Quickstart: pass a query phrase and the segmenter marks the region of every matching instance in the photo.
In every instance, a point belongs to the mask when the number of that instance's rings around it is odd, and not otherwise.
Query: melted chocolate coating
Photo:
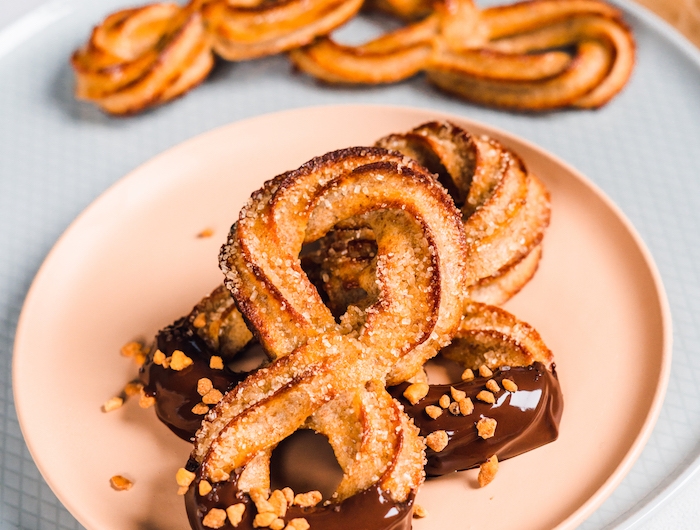
[[[530,366],[522,367],[504,367],[494,373],[493,378],[501,388],[496,397],[496,403],[492,405],[475,399],[478,392],[485,389],[485,384],[489,378],[477,377],[471,382],[461,382],[450,385],[431,385],[428,395],[415,405],[409,404],[402,394],[409,384],[403,383],[389,389],[390,393],[405,406],[406,413],[411,416],[423,437],[437,430],[445,430],[450,438],[447,447],[438,453],[427,447],[426,451],[427,463],[425,468],[427,476],[439,476],[451,472],[477,467],[495,454],[501,460],[513,457],[553,441],[558,438],[558,428],[563,408],[563,398],[554,365],[550,373],[542,363],[537,362]],[[427,405],[437,405],[440,397],[445,394],[450,395],[450,387],[464,391],[474,404],[474,411],[469,416],[453,415],[447,409],[436,419],[430,418],[424,411]],[[491,438],[483,439],[478,435],[476,424],[482,416],[497,420],[495,435]],[[517,383],[518,390],[513,393],[505,391],[501,382],[505,377]]]
[[[308,508],[293,506],[288,509],[284,519],[285,523],[297,518],[305,518],[310,526],[310,530],[410,530],[414,497],[412,493],[404,503],[395,502],[377,486],[373,486],[339,503],[323,504]],[[244,503],[246,507],[242,520],[236,528],[240,530],[253,529],[253,520],[258,511],[249,496],[238,489],[238,476],[234,473],[228,482],[213,483],[211,492],[204,496],[199,495],[197,484],[198,480],[194,481],[185,496],[186,507],[190,524],[194,530],[209,530],[201,523],[207,512],[213,508],[225,509],[233,504]],[[222,529],[234,529],[228,519]]]
[[[156,338],[156,347],[168,357],[176,350],[180,350],[195,362],[180,372],[154,364],[151,354],[141,369],[139,376],[146,394],[156,398],[155,410],[158,418],[178,436],[187,441],[193,441],[194,435],[199,428],[204,417],[193,413],[192,408],[203,400],[197,391],[197,382],[204,377],[211,379],[214,387],[223,393],[243,379],[248,374],[237,374],[226,367],[222,370],[209,368],[209,359],[215,354],[197,334],[186,318],[182,318],[159,332]]]

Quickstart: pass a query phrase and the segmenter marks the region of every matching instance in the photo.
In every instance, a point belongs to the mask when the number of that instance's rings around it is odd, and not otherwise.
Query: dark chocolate
[[[182,318],[159,332],[156,338],[156,348],[169,357],[176,350],[180,350],[193,360],[193,364],[180,371],[165,368],[153,362],[153,351],[149,356],[139,375],[146,394],[156,398],[155,408],[158,418],[177,435],[184,440],[193,441],[194,435],[199,428],[204,416],[193,413],[192,408],[203,400],[197,391],[198,380],[206,377],[212,381],[213,387],[224,393],[243,379],[248,374],[238,374],[226,367],[222,370],[209,368],[209,361],[212,355],[216,355],[197,334],[186,318]]]
[[[406,413],[412,417],[423,437],[437,430],[446,430],[449,440],[447,447],[440,452],[436,452],[429,448],[426,450],[427,464],[425,468],[427,476],[437,476],[478,466],[495,454],[500,461],[510,458],[556,440],[563,407],[563,398],[554,366],[551,372],[541,363],[535,363],[531,366],[506,368],[495,371],[492,378],[498,383],[501,390],[497,392],[495,404],[489,404],[476,399],[476,395],[484,389],[489,378],[477,376],[473,381],[431,386],[428,395],[413,406],[402,396],[409,383],[403,383],[389,389],[390,393],[404,405]],[[441,395],[450,394],[450,387],[464,391],[474,404],[474,411],[468,416],[454,415],[446,409],[436,420],[431,418],[424,412],[427,405],[437,405]],[[497,420],[495,435],[487,439],[479,438],[475,423],[483,416]],[[505,390],[502,384],[504,378],[512,379],[519,389],[512,393]]]
[[[285,524],[295,518],[305,518],[310,526],[310,530],[411,530],[411,524],[414,494],[409,495],[408,499],[401,503],[394,501],[377,486],[373,486],[339,503],[321,504],[314,507],[304,508],[297,506],[291,506],[283,518]],[[257,511],[254,504],[248,495],[240,491],[237,486],[238,476],[234,473],[229,481],[214,483],[210,492],[204,496],[199,495],[197,484],[198,480],[194,481],[185,496],[186,507],[190,524],[194,530],[210,530],[201,523],[207,512],[213,508],[225,509],[234,504],[244,503],[246,507],[242,520],[235,529],[240,530],[253,529],[253,521]],[[222,529],[234,529],[227,520]]]

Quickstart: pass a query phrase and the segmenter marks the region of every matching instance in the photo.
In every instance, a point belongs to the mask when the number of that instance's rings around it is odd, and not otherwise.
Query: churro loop
[[[139,8],[122,10],[110,15],[94,29],[88,43],[73,54],[71,62],[76,75],[76,98],[92,101],[105,111],[117,115],[133,114],[178,97],[204,80],[213,66],[213,57],[209,38],[202,22],[202,17],[194,3],[182,8],[172,3],[158,3]]]
[[[273,360],[269,366],[256,371],[225,396],[207,417],[196,437],[192,458],[197,462],[197,481],[224,482],[234,476],[235,487],[243,491],[269,487],[269,455],[273,447],[300,427],[311,427],[329,437],[345,475],[331,502],[337,506],[376,487],[394,503],[409,503],[423,479],[423,454],[416,430],[392,401],[383,384],[399,359],[412,374],[449,341],[460,321],[465,300],[461,286],[475,282],[468,263],[476,258],[468,255],[461,217],[447,193],[421,166],[406,157],[378,148],[352,148],[330,153],[266,183],[244,207],[223,248],[220,262],[236,304]],[[337,323],[302,269],[298,255],[304,243],[318,240],[343,220],[361,217],[373,232],[377,247],[376,277],[379,299],[365,310],[350,309]],[[350,423],[362,432],[348,432]],[[195,493],[195,506],[204,517]],[[332,504],[325,512],[336,513]]]
[[[208,1],[203,7],[202,12],[209,31],[213,37],[214,51],[224,59],[232,61],[245,60],[275,54],[310,43],[319,35],[325,35],[355,15],[362,5],[362,0],[281,0],[273,2],[254,2],[250,5],[242,5],[224,0]]]

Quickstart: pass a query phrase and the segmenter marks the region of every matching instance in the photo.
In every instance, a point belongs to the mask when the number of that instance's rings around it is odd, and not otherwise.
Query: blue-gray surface
[[[507,130],[536,143],[572,164],[605,190],[633,222],[650,249],[660,269],[671,304],[674,327],[674,358],[668,395],[657,426],[639,461],[617,490],[584,525],[584,529],[605,527],[648,502],[698,456],[700,448],[700,281],[697,264],[700,258],[700,163],[696,162],[700,144],[700,59],[654,22],[630,12],[628,18],[637,33],[639,62],[631,82],[620,96],[602,110],[557,112],[536,116],[511,114],[475,107],[446,97],[432,90],[421,77],[391,87],[331,90],[292,72],[283,56],[238,65],[222,64],[199,89],[174,103],[130,119],[110,119],[88,104],[76,102],[72,97],[73,77],[66,58],[86,37],[92,25],[125,1],[111,0],[97,4],[67,1],[48,4],[31,21],[0,43],[0,529],[72,529],[80,527],[51,492],[34,465],[20,433],[11,390],[11,358],[15,327],[23,300],[36,271],[53,244],[79,212],[116,180],[154,155],[201,132],[244,118],[289,108],[336,103],[373,103],[424,107],[476,119]],[[346,38],[356,38],[367,29],[355,23],[344,31]]]

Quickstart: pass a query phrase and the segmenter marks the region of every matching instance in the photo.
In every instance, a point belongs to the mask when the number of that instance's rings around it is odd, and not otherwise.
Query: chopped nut
[[[272,511],[279,517],[284,517],[287,511],[288,504],[284,493],[280,490],[274,490],[271,494],[268,500],[273,509]]]
[[[284,495],[285,499],[289,507],[293,504],[294,498],[294,494],[293,490],[289,487],[286,487],[281,490]]]
[[[230,506],[226,509],[226,513],[229,521],[232,526],[237,527],[242,520],[246,507],[244,503],[239,503]]]
[[[439,452],[443,450],[447,445],[449,441],[449,438],[445,430],[439,430],[431,433],[426,437],[425,441],[427,446],[435,452]]]
[[[484,417],[482,417],[476,424],[479,436],[484,439],[490,438],[494,436],[497,425],[497,421],[495,419]]]
[[[139,382],[131,382],[124,386],[124,394],[129,397],[139,394],[143,388],[143,384]]]
[[[120,352],[122,356],[127,357],[133,357],[137,354],[142,352],[143,347],[142,344],[136,341],[131,341],[121,347]]]
[[[310,526],[308,522],[305,518],[295,518],[288,522],[288,523],[284,530],[309,530]]]
[[[416,518],[423,518],[427,516],[428,512],[421,505],[415,504],[414,506],[413,513],[413,517]]]
[[[465,369],[461,376],[461,380],[467,382],[474,380],[474,374],[472,369],[466,368],[468,369]]]
[[[218,508],[212,508],[205,516],[202,521],[203,526],[216,529],[220,528],[224,526],[226,522],[227,515],[225,510]]]
[[[208,332],[211,338],[214,339],[218,339],[222,322],[221,320],[213,320],[209,325]]]
[[[204,377],[199,379],[197,385],[197,391],[200,396],[203,396],[213,389],[213,385],[212,381],[208,378]]]
[[[426,396],[429,390],[429,384],[422,382],[417,382],[419,383],[414,383],[408,386],[404,392],[403,395],[412,405],[416,404]]]
[[[140,407],[145,409],[150,407],[154,405],[156,401],[155,397],[146,394],[142,391],[141,395],[139,399],[139,405]]]
[[[495,401],[495,396],[491,392],[486,390],[482,390],[477,394],[476,399],[490,404],[494,404],[496,400]]]
[[[166,357],[164,353],[160,350],[156,350],[156,352],[154,352],[153,359],[153,363],[157,365],[162,365]]]
[[[433,419],[437,418],[442,414],[443,410],[443,409],[437,406],[431,405],[429,405],[425,407],[425,411],[428,416]]]
[[[205,228],[199,233],[197,235],[198,238],[206,238],[211,237],[214,233],[213,229],[209,228]]]
[[[249,497],[250,495],[252,501],[257,505],[261,500],[267,501],[269,494],[268,490],[264,488],[258,487],[253,487],[248,491]]]
[[[466,398],[463,400],[459,401],[459,405],[461,414],[465,416],[469,415],[473,412],[474,408],[473,402],[470,398]]]
[[[312,507],[318,504],[322,499],[322,494],[316,490],[301,494],[297,494],[294,499],[294,504],[303,507]]]
[[[448,409],[453,415],[457,416],[461,414],[461,410],[460,407],[459,402],[452,402],[448,408]]]
[[[480,376],[485,377],[491,377],[493,374],[492,370],[487,366],[483,363],[479,368],[479,372]]]
[[[180,350],[175,350],[172,355],[170,363],[170,368],[177,371],[180,371],[193,364],[193,360],[187,356]]]
[[[103,412],[109,412],[115,410],[119,408],[123,405],[124,401],[122,397],[115,396],[106,401],[102,406]]]
[[[466,397],[466,392],[462,391],[463,390],[456,389],[453,387],[451,387],[450,390],[451,395],[453,400],[458,402],[459,401],[460,401]]]
[[[209,407],[205,404],[201,402],[197,404],[191,409],[191,412],[197,415],[204,415],[208,413],[209,409]]]
[[[446,394],[445,394],[440,397],[438,404],[443,408],[443,409],[449,407],[449,406],[451,402],[450,396]]]
[[[219,356],[211,356],[210,358],[209,365],[211,369],[214,369],[221,370],[224,368],[223,359]]]
[[[202,402],[206,404],[215,404],[219,402],[223,398],[223,394],[217,389],[214,388],[207,393],[207,394],[202,397]]]
[[[253,528],[268,527],[275,519],[276,521],[277,517],[274,513],[270,512],[266,512],[264,513],[258,513],[255,517],[253,523]]]
[[[139,352],[134,355],[133,359],[136,365],[140,367],[144,365],[147,357],[146,353],[142,352]]]
[[[500,391],[500,387],[497,382],[493,379],[489,379],[486,384],[487,389],[491,391],[491,392],[495,394],[499,392]]]
[[[285,523],[283,519],[279,518],[276,518],[269,526],[270,530],[281,530],[285,527]]]
[[[182,496],[186,494],[188,492],[189,488],[190,487],[181,486],[178,488],[177,495]]]
[[[206,313],[200,313],[193,319],[192,323],[193,327],[197,328],[198,329],[203,328],[206,324]]]
[[[161,365],[164,369],[168,369],[169,368],[171,363],[172,357],[167,357],[163,359]]]
[[[184,468],[179,468],[176,474],[176,481],[178,486],[185,487],[189,487],[195,477],[195,473],[188,470]]]
[[[478,477],[477,479],[480,487],[484,487],[490,483],[494,479],[499,467],[497,456],[493,454],[493,456],[480,466]]]
[[[201,480],[198,485],[198,489],[200,497],[201,496],[205,496],[212,491],[212,487],[210,483],[206,480]]]
[[[115,475],[110,478],[110,484],[113,489],[117,491],[127,491],[133,486],[133,482],[126,478],[121,475]]]
[[[209,474],[209,478],[214,482],[222,482],[227,481],[230,477],[230,475],[221,469],[213,469]]]
[[[519,389],[518,388],[517,384],[513,381],[509,379],[503,379],[502,382],[503,387],[509,392],[515,392]]]

